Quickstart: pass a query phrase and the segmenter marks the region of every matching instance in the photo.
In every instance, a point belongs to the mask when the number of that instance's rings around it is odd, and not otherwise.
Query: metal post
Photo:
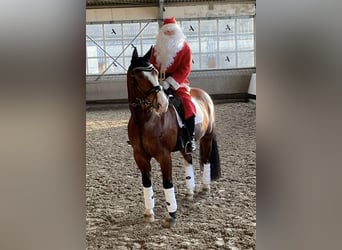
[[[161,28],[163,23],[164,15],[164,0],[159,0],[159,18],[158,22],[159,28]]]

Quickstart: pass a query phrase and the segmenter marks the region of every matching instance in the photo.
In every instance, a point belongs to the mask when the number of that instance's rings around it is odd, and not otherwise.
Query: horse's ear
[[[138,57],[138,53],[136,47],[134,47],[133,56],[132,54],[132,59],[134,59]]]
[[[148,52],[144,55],[144,59],[149,60],[150,60],[151,55],[153,46],[152,45]]]

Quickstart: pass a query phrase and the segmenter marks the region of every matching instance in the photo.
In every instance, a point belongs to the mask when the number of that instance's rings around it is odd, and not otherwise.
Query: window
[[[183,30],[192,49],[193,55],[193,70],[208,69],[221,69],[244,68],[253,67],[255,66],[254,53],[254,18],[248,17],[241,17],[237,18],[223,18],[206,20],[190,21],[182,21],[181,24]]]
[[[93,75],[104,74],[122,74],[126,72],[130,64],[132,53],[132,45],[136,46],[140,55],[147,52],[150,47],[155,43],[155,38],[158,31],[158,22],[152,22],[148,23],[146,22],[140,23],[126,23],[104,24],[89,24],[86,26],[87,38],[86,40],[87,44],[87,75],[95,74]]]
[[[196,20],[177,20],[187,38],[193,54],[193,61],[192,70],[217,69],[230,69],[255,67],[254,21],[254,17],[236,17],[232,18],[221,18],[204,20],[200,19]],[[132,45],[137,47],[139,55],[146,53],[155,42],[159,27],[157,21],[152,22],[138,22],[106,24],[87,24],[86,29],[87,37],[86,41],[87,47],[86,51],[87,55],[87,74],[122,74],[126,73],[129,66],[132,54]]]

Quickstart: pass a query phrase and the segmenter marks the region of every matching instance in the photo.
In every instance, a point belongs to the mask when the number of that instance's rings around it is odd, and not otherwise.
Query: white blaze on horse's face
[[[159,107],[158,111],[160,114],[163,113],[167,112],[168,106],[168,99],[166,95],[163,90],[161,90],[155,95],[157,95],[157,99],[158,107]],[[143,71],[144,76],[154,85],[152,86],[160,86],[159,82],[158,81],[158,74],[157,74],[153,71]]]

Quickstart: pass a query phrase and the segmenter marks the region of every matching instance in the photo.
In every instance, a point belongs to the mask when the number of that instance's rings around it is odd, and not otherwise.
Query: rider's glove
[[[170,86],[175,90],[177,90],[180,86],[174,79],[172,76],[170,76],[165,79],[165,80],[169,85]]]

